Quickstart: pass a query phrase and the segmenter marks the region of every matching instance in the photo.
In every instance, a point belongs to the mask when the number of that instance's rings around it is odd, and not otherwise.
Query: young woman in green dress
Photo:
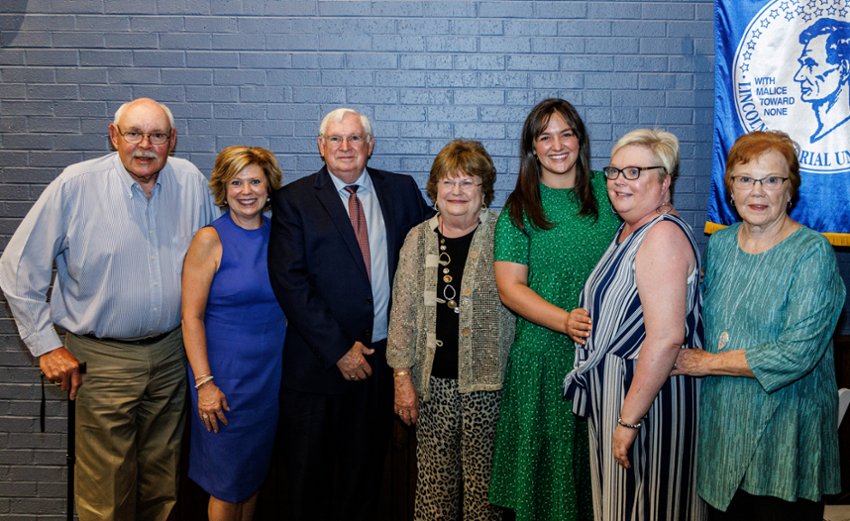
[[[570,402],[562,399],[562,382],[574,359],[574,345],[565,332],[570,312],[578,307],[579,294],[583,284],[611,240],[620,222],[608,208],[604,174],[590,170],[590,142],[584,124],[573,106],[561,99],[546,99],[530,112],[523,127],[520,148],[520,168],[517,183],[498,221],[495,234],[495,274],[501,301],[518,315],[515,340],[509,358],[503,393],[489,496],[491,502],[516,511],[516,520],[563,521],[593,519],[587,425],[573,416]]]

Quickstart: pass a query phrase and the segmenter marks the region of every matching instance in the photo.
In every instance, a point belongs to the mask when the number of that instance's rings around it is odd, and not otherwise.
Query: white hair
[[[329,122],[340,123],[348,113],[358,116],[366,134],[367,140],[371,139],[373,136],[371,123],[367,117],[354,109],[346,108],[340,108],[332,111],[326,115],[320,123],[319,132],[319,136],[324,140],[325,133]]]
[[[118,126],[120,120],[123,116],[126,111],[130,106],[138,101],[143,98],[140,98],[121,105],[115,114],[113,122],[114,125]],[[173,114],[167,106],[154,100],[150,100],[158,105],[164,111],[167,116],[171,129],[175,128]]]

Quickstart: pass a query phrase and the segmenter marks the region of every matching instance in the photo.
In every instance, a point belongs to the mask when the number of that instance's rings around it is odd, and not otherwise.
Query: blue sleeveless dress
[[[695,266],[687,281],[687,308],[684,347],[702,347],[703,325],[701,314],[702,298],[699,289],[700,255],[690,227],[676,215],[664,214],[647,223],[619,243],[623,225],[584,285],[579,306],[587,310],[593,319],[593,328],[585,346],[576,344],[575,369],[566,376],[564,396],[573,400],[573,413],[588,419],[594,515],[596,521],[701,521],[705,516],[705,507],[697,495],[696,479],[699,379],[685,376],[672,377],[663,385],[645,417],[640,420],[643,425],[628,455],[633,468],[625,469],[617,465],[612,453],[613,435],[623,402],[631,386],[641,348],[646,335],[642,306],[635,279],[635,257],[642,242],[652,227],[663,220],[677,225],[688,238],[696,260]]]
[[[214,382],[226,396],[230,412],[225,412],[229,425],[220,424],[219,433],[208,432],[198,414],[198,392],[190,385],[192,403],[189,477],[214,497],[231,502],[247,500],[262,484],[268,472],[279,413],[278,404],[283,344],[286,325],[284,315],[272,291],[267,266],[267,254],[271,222],[265,216],[263,226],[256,230],[246,230],[236,225],[228,212],[210,225],[218,232],[222,245],[222,255],[219,269],[212,282],[207,303],[205,319],[208,358]],[[190,382],[195,377],[189,367]]]

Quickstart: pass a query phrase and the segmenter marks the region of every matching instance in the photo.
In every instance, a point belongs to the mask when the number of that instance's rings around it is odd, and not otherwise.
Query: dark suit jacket
[[[357,391],[363,383],[346,381],[334,364],[358,341],[370,345],[374,312],[370,280],[349,217],[327,169],[323,167],[319,172],[286,185],[271,196],[273,213],[268,256],[268,264],[273,290],[289,322],[284,345],[282,387],[298,391],[322,394],[345,394]],[[425,202],[414,180],[409,176],[368,168],[385,221],[387,241],[388,278],[392,286],[400,249],[409,230],[432,215],[433,211]],[[375,363],[386,365],[385,354],[377,352],[367,360],[375,369]]]

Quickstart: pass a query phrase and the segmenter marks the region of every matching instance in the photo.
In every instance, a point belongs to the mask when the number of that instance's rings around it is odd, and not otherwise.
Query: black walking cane
[[[75,454],[75,401],[68,399],[68,447],[66,455],[66,463],[68,472],[67,487],[67,521],[74,521],[74,476]],[[40,414],[40,421],[41,433],[45,432],[46,403],[43,379],[45,375],[41,371],[41,378],[42,390]],[[86,362],[79,362],[78,373],[81,375],[86,373]]]

